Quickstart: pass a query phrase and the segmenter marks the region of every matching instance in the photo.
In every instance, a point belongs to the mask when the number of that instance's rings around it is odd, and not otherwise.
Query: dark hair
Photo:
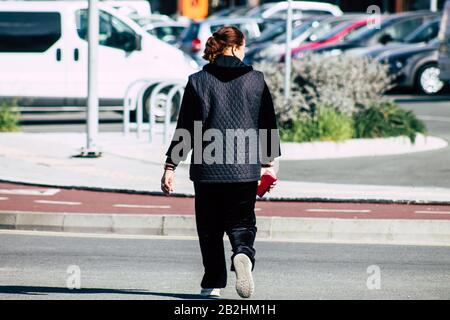
[[[226,26],[221,28],[215,32],[208,38],[204,52],[203,58],[208,61],[212,62],[220,55],[224,52],[227,47],[232,46],[242,46],[244,42],[245,37],[243,33],[237,28],[233,26]]]

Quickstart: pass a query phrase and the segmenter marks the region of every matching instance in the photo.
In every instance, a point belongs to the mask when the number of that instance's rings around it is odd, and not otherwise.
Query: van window
[[[134,31],[124,23],[115,17],[103,11],[100,11],[99,44],[101,45],[121,49],[127,51],[127,47],[130,43],[130,39],[135,39],[136,36]],[[77,11],[77,31],[80,38],[87,40],[88,26],[88,13],[86,9]]]
[[[59,13],[55,12],[0,12],[0,52],[43,52],[50,48],[61,36],[61,18]]]

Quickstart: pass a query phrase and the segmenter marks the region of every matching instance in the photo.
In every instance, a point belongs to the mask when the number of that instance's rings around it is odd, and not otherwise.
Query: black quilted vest
[[[226,147],[225,137],[228,129],[253,129],[258,133],[258,122],[260,114],[261,101],[265,83],[263,73],[255,70],[251,66],[243,64],[235,66],[229,66],[211,63],[204,66],[203,70],[193,74],[189,77],[189,81],[195,91],[198,98],[198,103],[196,107],[200,109],[199,117],[202,121],[203,131],[211,128],[219,130],[224,137],[223,146],[223,164],[204,164],[194,164],[194,151],[192,154],[190,170],[190,180],[198,182],[246,182],[260,180],[261,160],[256,156],[256,162],[248,163],[250,157],[249,138],[235,141],[246,141],[245,155],[247,163],[237,163],[236,156],[238,152],[236,142],[233,149]],[[235,156],[235,163],[231,164],[226,162],[226,152],[233,152]],[[232,57],[225,57],[229,60],[223,59],[221,63],[242,63],[235,61],[240,59]],[[246,133],[242,130],[236,130],[234,134],[238,137]],[[203,150],[211,142],[202,142]],[[255,149],[259,152],[259,146]]]

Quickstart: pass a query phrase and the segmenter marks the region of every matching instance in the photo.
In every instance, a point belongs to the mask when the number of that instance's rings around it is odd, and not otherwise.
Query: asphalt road
[[[283,180],[311,182],[382,185],[436,187],[450,188],[450,146],[444,149],[413,154],[375,157],[362,157],[343,159],[317,160],[287,161],[280,161],[280,167],[279,178]],[[398,104],[403,108],[411,110],[419,116],[426,124],[430,135],[438,136],[450,142],[450,100],[445,100],[447,96],[438,99],[416,96],[401,95],[394,97],[404,99]],[[70,131],[81,132],[85,131],[84,119],[85,113],[76,113],[54,114],[24,114],[22,130],[26,132],[49,132]],[[121,115],[113,112],[105,112],[100,114],[100,131],[121,131]]]
[[[0,235],[0,299],[197,299],[202,270],[197,240],[137,239],[55,236],[16,235],[1,230]],[[255,299],[450,299],[450,247],[438,247],[326,244],[268,242],[256,241],[257,263],[254,274],[256,284]],[[67,290],[68,266],[79,266],[81,289]],[[223,299],[238,299],[234,289],[234,275],[229,271],[228,286],[223,292]],[[380,289],[375,278],[379,273]],[[226,249],[229,254],[230,249],[227,243]],[[372,289],[368,290],[367,281]]]

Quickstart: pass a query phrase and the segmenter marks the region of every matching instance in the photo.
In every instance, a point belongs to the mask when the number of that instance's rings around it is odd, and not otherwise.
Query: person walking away
[[[172,141],[166,153],[167,157],[161,182],[161,190],[168,195],[174,190],[174,173],[178,164],[187,157],[187,153],[192,150],[190,169],[190,179],[194,182],[195,198],[195,214],[197,230],[204,268],[204,275],[201,282],[201,296],[220,297],[220,288],[226,288],[227,272],[223,240],[224,232],[228,235],[232,247],[231,268],[236,274],[236,291],[243,298],[249,298],[254,292],[254,284],[252,274],[255,264],[255,254],[254,243],[257,230],[255,212],[256,193],[261,175],[269,172],[274,175],[273,160],[280,155],[280,148],[278,130],[272,98],[262,72],[254,70],[253,67],[242,62],[245,50],[245,37],[240,30],[230,25],[217,30],[207,41],[203,58],[209,61],[201,70],[189,76],[182,99],[176,130]],[[254,143],[247,135],[254,132],[258,140]],[[196,127],[201,126],[201,138],[197,137]],[[211,145],[216,146],[209,158],[205,156],[211,149]],[[231,131],[234,135],[230,145],[228,135]],[[265,129],[267,134],[261,134]]]

